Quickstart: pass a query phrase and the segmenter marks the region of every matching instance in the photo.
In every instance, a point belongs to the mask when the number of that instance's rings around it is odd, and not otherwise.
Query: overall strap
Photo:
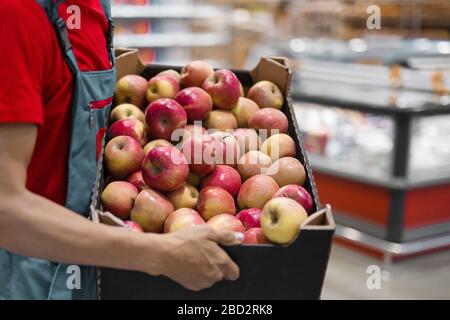
[[[66,25],[65,21],[59,16],[58,9],[60,3],[65,0],[36,0],[39,5],[43,8],[52,24],[54,28],[58,38],[59,43],[68,64],[74,74],[79,72],[78,65],[70,42]]]
[[[110,61],[113,67],[115,65],[115,61],[113,45],[114,27],[114,22],[112,18],[111,11],[111,4],[110,0],[100,0],[101,5],[103,9],[105,16],[108,22],[108,30],[106,36],[108,54],[109,54]]]

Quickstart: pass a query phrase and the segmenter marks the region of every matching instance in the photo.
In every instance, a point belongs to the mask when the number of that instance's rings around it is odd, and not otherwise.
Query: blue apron
[[[114,52],[112,47],[113,23],[110,12],[110,5],[109,0],[100,0],[103,9],[109,24],[109,29],[106,35],[109,55],[112,65],[112,69],[104,71],[84,72],[80,71],[69,40],[65,23],[58,15],[58,7],[62,0],[37,0],[46,13],[54,27],[60,43],[64,56],[74,75],[74,94],[71,119],[71,132],[68,165],[68,178],[66,207],[88,218],[99,153],[104,143],[104,137],[116,79],[114,60]],[[0,249],[0,299],[96,299],[96,268],[89,266],[68,265],[44,260],[17,255]]]

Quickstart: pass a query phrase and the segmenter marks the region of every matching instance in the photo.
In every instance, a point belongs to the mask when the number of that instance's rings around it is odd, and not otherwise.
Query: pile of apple
[[[108,140],[105,150],[105,164],[108,174],[107,186],[100,195],[103,209],[122,219],[135,231],[162,233],[175,232],[187,227],[206,224],[219,230],[245,232],[245,243],[252,244],[268,243],[287,244],[296,239],[301,224],[313,210],[313,201],[309,193],[302,187],[306,179],[305,167],[296,158],[296,144],[288,134],[288,119],[281,109],[284,102],[283,94],[273,82],[261,81],[250,87],[245,98],[243,88],[238,78],[232,71],[224,69],[215,71],[207,62],[195,61],[186,65],[180,73],[174,70],[163,71],[148,81],[139,75],[127,75],[118,80],[115,93],[116,106],[111,112]]]

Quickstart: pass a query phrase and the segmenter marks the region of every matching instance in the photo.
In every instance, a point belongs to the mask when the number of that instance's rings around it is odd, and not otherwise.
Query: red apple
[[[250,151],[255,150],[259,150],[259,148],[261,143],[261,139],[259,138],[258,134],[254,129],[244,128],[241,128],[234,130],[233,135],[239,144],[241,153],[244,154]]]
[[[177,81],[173,77],[166,75],[160,75],[154,77],[149,80],[147,89],[146,94],[146,100],[150,103],[158,99],[164,98],[168,98],[173,99],[178,93],[180,89]]]
[[[137,191],[143,191],[141,190],[146,189],[150,188],[146,185],[144,180],[143,179],[142,173],[141,170],[140,170],[133,173],[128,177],[127,182],[128,182],[132,184],[139,190]]]
[[[215,230],[220,231],[237,232],[244,233],[245,229],[240,220],[235,217],[234,215],[228,214],[224,213],[226,214],[220,214],[213,217],[211,219],[207,221],[207,225],[214,229]]]
[[[268,202],[266,204],[263,209],[260,220],[262,229],[265,237],[273,243],[285,245],[293,242],[299,234],[301,225],[307,217],[307,214],[304,208],[297,202],[289,198],[279,198],[281,197],[272,199]]]
[[[121,104],[112,109],[112,110],[110,114],[110,122],[113,123],[119,120],[127,118],[134,118],[142,122],[146,121],[145,120],[145,116],[143,112],[136,106],[132,104]]]
[[[133,207],[134,201],[138,194],[138,190],[131,184],[127,182],[120,181],[116,181],[108,184],[101,194],[101,202],[104,210],[110,212],[121,219],[125,219],[129,216],[131,211]]]
[[[264,175],[260,174],[252,177],[246,180],[242,185],[237,198],[238,207],[242,209],[253,208],[257,208],[262,209],[267,202],[271,199],[274,194],[278,191],[279,187],[275,180],[271,177]]]
[[[284,98],[282,93],[280,89],[273,83],[269,81],[260,81],[252,86],[249,90],[247,97],[252,100],[256,102],[260,108],[270,108],[281,109],[283,105]]]
[[[247,229],[244,234],[245,239],[243,243],[246,244],[268,244],[270,243],[266,238],[263,233],[262,228],[258,227],[254,227],[254,228]]]
[[[237,128],[237,123],[236,119],[232,113],[228,111],[224,110],[215,110],[211,111],[206,119],[205,123],[205,127],[208,129],[217,129],[223,131],[229,130],[233,130]]]
[[[192,87],[181,90],[174,99],[183,107],[187,114],[188,120],[191,122],[204,120],[208,116],[211,111],[213,106],[211,96],[210,98],[209,94],[202,89],[197,87]]]
[[[279,133],[287,133],[288,129],[288,120],[285,114],[279,110],[271,108],[264,108],[256,112],[250,117],[249,122],[249,127],[256,129],[260,132],[260,135],[266,134],[268,138],[272,135]]]
[[[246,180],[249,178],[258,174],[265,174],[272,164],[270,157],[263,153],[259,151],[250,151],[245,154],[239,159],[236,169],[240,174],[242,179]]]
[[[203,218],[207,221],[213,217],[220,214],[225,214],[234,215],[236,211],[234,200],[232,196],[228,192],[222,188],[218,187],[206,187],[201,189],[199,197],[197,204],[197,210]]]
[[[272,161],[275,161],[283,157],[296,157],[296,146],[294,141],[289,135],[285,134],[276,134],[271,136],[263,142],[259,150],[271,157]]]
[[[230,193],[234,197],[236,197],[238,193],[241,186],[241,178],[238,172],[233,168],[229,166],[225,165],[217,165],[215,169],[209,174],[202,179],[201,184],[202,187],[212,186],[216,187],[220,187],[224,189]]]
[[[146,144],[143,149],[145,155],[147,155],[153,148],[160,147],[174,147],[173,144],[166,140],[162,139],[156,139]]]
[[[306,173],[304,167],[298,159],[291,157],[284,157],[274,162],[267,172],[267,174],[274,178],[274,179],[278,184],[281,187],[285,186],[289,184],[294,184],[303,185],[306,179]]]
[[[164,139],[170,141],[173,132],[177,129],[184,128],[187,123],[187,116],[184,110],[175,100],[169,99],[158,99],[150,104],[147,109],[145,114],[145,118],[149,134],[152,139]]]
[[[188,208],[182,208],[175,211],[169,215],[164,225],[164,232],[167,233],[176,232],[183,229],[199,225],[204,225],[205,221],[201,217],[198,212],[192,209]]]
[[[236,106],[239,100],[240,94],[240,83],[238,79],[235,74],[231,71],[226,69],[221,69],[216,71],[213,75],[209,76],[203,83],[202,88],[211,96],[214,106],[218,108],[229,110]]]
[[[142,165],[142,173],[145,183],[152,188],[161,191],[174,191],[182,187],[189,173],[189,167],[187,162],[182,153],[174,147],[156,147],[150,151],[144,159]]]
[[[163,232],[164,224],[167,218],[174,210],[172,204],[160,193],[150,189],[146,189],[141,191],[135,200],[134,206],[131,212],[131,220],[139,224],[145,232],[152,232],[159,233]]]
[[[251,209],[247,209],[243,210],[236,214],[236,216],[243,224],[246,229],[260,227],[260,223],[261,209],[257,208],[249,208]]]
[[[220,131],[216,131],[209,134],[215,139],[215,150],[214,159],[217,164],[224,164],[235,167],[236,166],[240,156],[240,148],[238,143],[235,138],[231,134]]]
[[[133,138],[137,140],[141,144],[139,145],[144,145],[147,141],[147,135],[145,125],[140,121],[134,118],[126,118],[117,121],[110,126],[108,130],[108,136],[110,139],[119,136],[128,136]]]
[[[126,136],[118,136],[108,142],[105,149],[105,162],[108,172],[116,178],[121,179],[125,179],[132,173],[140,169],[144,154],[140,144],[133,138]]]
[[[251,116],[260,109],[258,105],[253,101],[249,99],[244,97],[240,97],[238,102],[237,104],[231,111],[235,117],[239,128],[248,128],[248,122]]]
[[[203,83],[210,75],[214,74],[214,70],[207,62],[201,61],[193,61],[184,66],[181,72],[181,85],[186,88],[189,87],[201,87]]]
[[[166,195],[168,199],[173,205],[175,209],[186,208],[195,208],[198,200],[199,195],[199,191],[193,186],[186,183],[183,186],[176,190],[168,193]]]
[[[175,81],[179,84],[181,80],[181,76],[180,73],[175,70],[171,69],[170,69],[163,71],[157,74],[157,76],[159,76],[163,75],[172,77]]]
[[[116,104],[119,105],[125,103],[130,103],[142,109],[145,105],[145,93],[147,89],[147,80],[141,76],[135,75],[126,75],[118,80],[116,84],[115,92],[114,96]]]
[[[285,197],[290,198],[298,202],[308,213],[312,213],[314,209],[314,204],[313,200],[311,196],[306,189],[299,185],[289,184],[279,189],[273,196],[273,198],[280,197]]]
[[[179,145],[183,146],[182,145],[186,140],[192,136],[197,136],[208,135],[207,130],[201,126],[201,122],[196,121],[195,124],[191,124],[186,126],[186,127],[175,134],[172,135],[174,140],[179,142],[178,146]]]
[[[130,230],[131,231],[142,233],[144,232],[144,231],[140,225],[133,221],[129,220],[125,221],[124,222]]]
[[[215,146],[216,140],[208,135],[193,135],[186,140],[182,145],[181,150],[188,161],[191,172],[201,175],[207,174],[213,171],[215,167],[215,161],[214,157],[215,151]]]

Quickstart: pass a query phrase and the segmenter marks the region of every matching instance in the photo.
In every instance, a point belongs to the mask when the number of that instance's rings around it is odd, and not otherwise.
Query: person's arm
[[[225,245],[236,244],[242,242],[242,234],[230,233],[218,233],[207,227],[195,227],[181,232],[165,235],[136,233],[117,227],[96,224],[65,208],[42,197],[28,191],[25,186],[26,180],[26,170],[32,154],[36,139],[37,129],[36,125],[18,124],[0,124],[0,247],[15,253],[61,262],[101,266],[141,271],[154,275],[166,275],[189,289],[196,290],[208,287],[217,281],[224,279],[236,280],[239,275],[238,267],[217,244],[218,242]]]

